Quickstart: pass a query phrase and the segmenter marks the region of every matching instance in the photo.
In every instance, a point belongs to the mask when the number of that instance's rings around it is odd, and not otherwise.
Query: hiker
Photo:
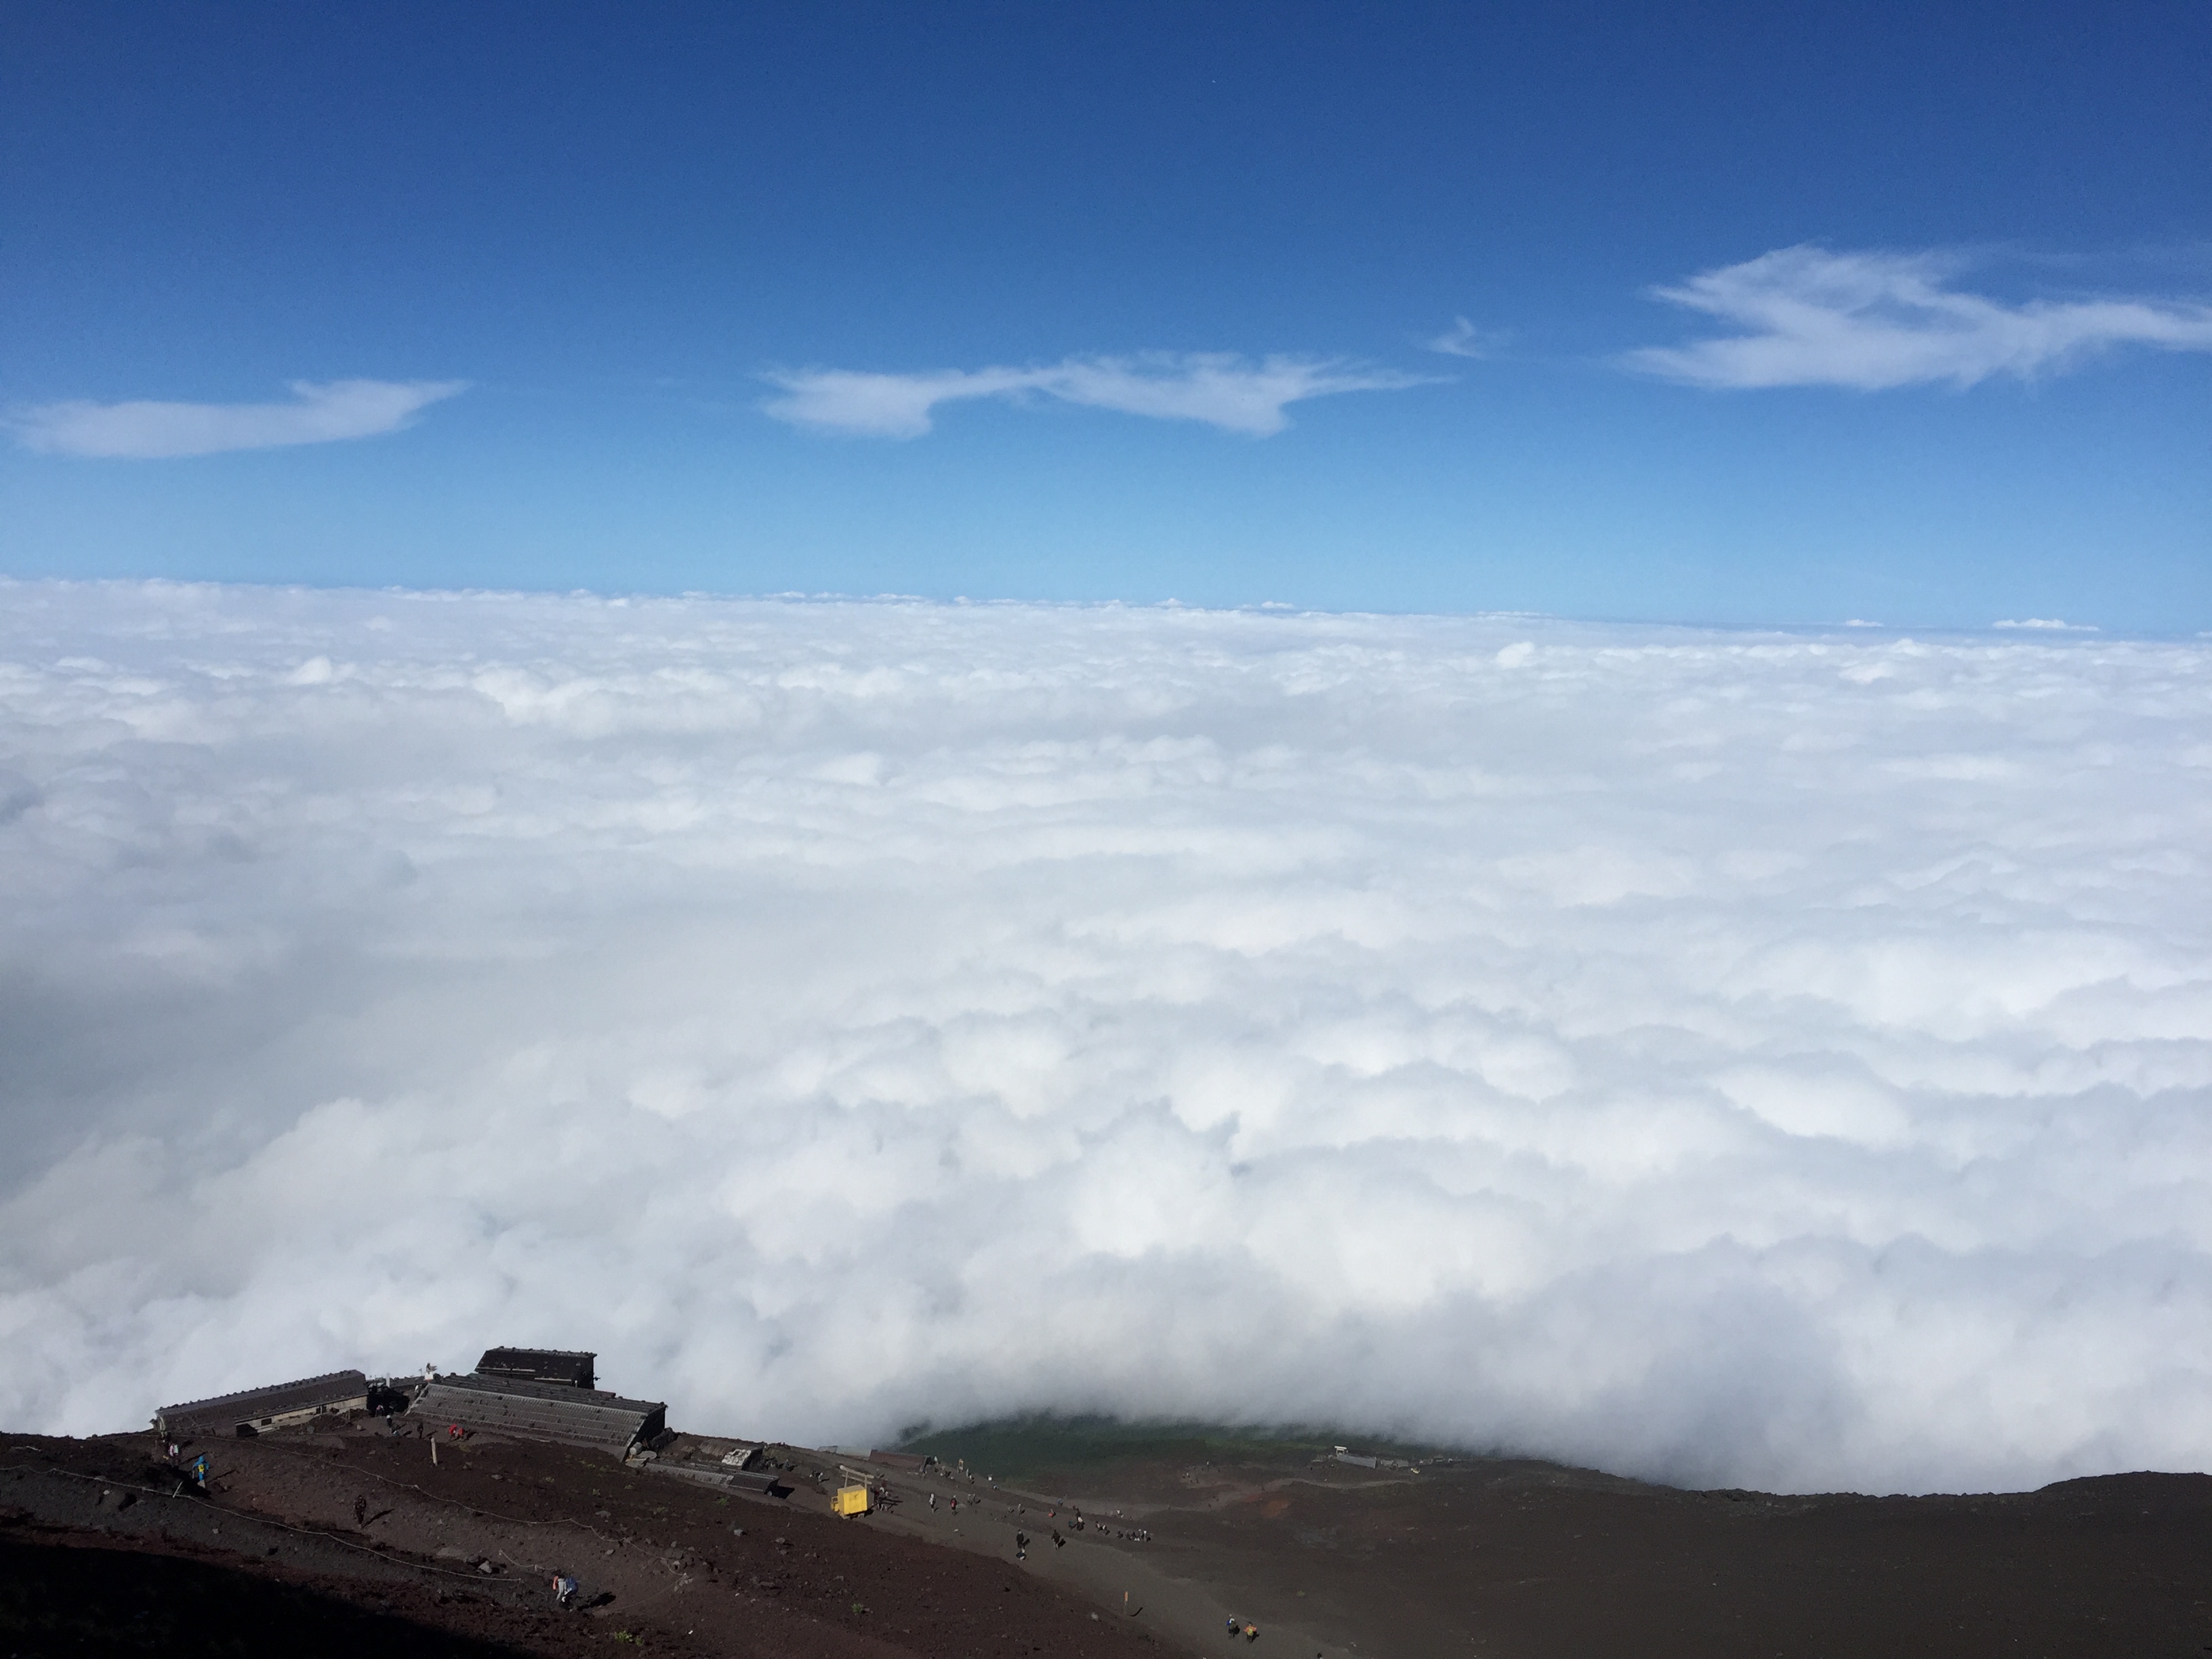
[[[577,1581],[567,1575],[556,1573],[552,1577],[552,1587],[557,1607],[565,1609],[570,1607],[577,1592]]]
[[[366,1522],[368,1505],[365,1497],[357,1496],[353,1506],[356,1526],[365,1525]]]

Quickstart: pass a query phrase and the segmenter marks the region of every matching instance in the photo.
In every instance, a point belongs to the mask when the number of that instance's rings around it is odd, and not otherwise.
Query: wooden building
[[[161,1407],[152,1418],[155,1430],[173,1440],[215,1435],[246,1437],[310,1422],[318,1417],[368,1408],[370,1385],[362,1371],[349,1370],[273,1386],[252,1389]]]
[[[586,1390],[595,1389],[596,1352],[510,1347],[496,1347],[485,1351],[476,1369],[476,1375],[560,1384]]]
[[[665,1433],[665,1403],[629,1400],[610,1392],[527,1378],[481,1374],[436,1376],[425,1382],[413,1406],[411,1414],[434,1423],[602,1449],[623,1457],[635,1447],[650,1447]]]

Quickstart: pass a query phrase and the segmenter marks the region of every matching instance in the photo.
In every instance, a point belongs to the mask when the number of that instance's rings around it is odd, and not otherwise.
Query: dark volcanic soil
[[[170,1651],[164,1632],[210,1629],[210,1652],[297,1655],[337,1651],[381,1620],[404,1620],[446,1644],[434,1653],[509,1650],[550,1656],[633,1652],[793,1659],[1051,1654],[1102,1659],[1182,1653],[1150,1632],[996,1560],[822,1513],[811,1486],[793,1503],[722,1494],[672,1477],[629,1471],[605,1455],[514,1442],[439,1447],[367,1423],[345,1431],[209,1443],[216,1489],[206,1498],[183,1492],[144,1435],[80,1441],[0,1437],[1,1654]],[[558,1612],[550,1590],[556,1570],[580,1580],[581,1610]],[[296,1632],[320,1617],[344,1636],[301,1644]],[[385,1655],[416,1650],[410,1640],[382,1645]]]
[[[1618,1488],[1534,1467],[1420,1480],[1394,1490],[1346,1491],[1334,1483],[1236,1492],[1232,1506],[1207,1518],[1174,1516],[1160,1534],[1249,1563],[1244,1573],[1287,1618],[1296,1607],[1365,1652],[1457,1652],[1526,1656],[1794,1656],[1938,1653],[1953,1656],[2196,1655],[2212,1650],[2212,1479],[2148,1475],[2069,1483],[2028,1496],[1972,1499],[1781,1498]]]
[[[1419,1474],[1357,1468],[1283,1442],[1194,1443],[1054,1461],[1049,1447],[1028,1446],[1030,1472],[1000,1484],[1097,1511],[1112,1508],[1154,1534],[1139,1553],[1164,1577],[1201,1580],[1221,1589],[1227,1607],[1284,1639],[1276,1650],[1347,1659],[1449,1654],[1520,1659],[1636,1656],[1640,1659],[1810,1659],[1818,1656],[2202,1656],[2212,1652],[2212,1476],[2138,1474],[2065,1482],[2031,1494],[1907,1498],[1681,1492],[1533,1462],[1478,1459],[1427,1463]],[[987,1440],[970,1462],[989,1468],[1005,1455]],[[948,1435],[929,1443],[942,1456],[963,1449]]]
[[[1765,1656],[2202,1656],[2212,1652],[2212,1476],[2139,1474],[2068,1482],[2031,1494],[1905,1499],[1679,1492],[1526,1461],[1425,1459],[1419,1472],[1352,1467],[1292,1441],[1120,1439],[1024,1427],[1019,1436],[939,1437],[929,1449],[1000,1475],[996,1484],[959,1471],[876,1467],[897,1502],[862,1521],[832,1519],[811,1474],[836,1478],[836,1456],[791,1451],[795,1491],[784,1501],[715,1490],[664,1472],[627,1469],[605,1455],[490,1439],[439,1446],[377,1423],[209,1444],[218,1477],[210,1498],[180,1493],[143,1436],[76,1442],[0,1437],[0,1656],[105,1653],[599,1655],[972,1656],[1045,1653],[1093,1659],[1274,1654],[1284,1659],[1765,1659]],[[548,1581],[556,1569],[580,1579],[586,1609],[556,1611]],[[1257,1641],[1228,1640],[1227,1615],[1256,1622]]]
[[[422,1655],[427,1659],[507,1659],[519,1650],[441,1627],[440,1613],[428,1593],[386,1595],[382,1607],[358,1604],[309,1576],[246,1571],[168,1551],[16,1542],[0,1536],[0,1651],[15,1659],[40,1656],[226,1656],[245,1651],[319,1656],[319,1659],[391,1659],[398,1655]],[[586,1651],[581,1644],[539,1651]]]

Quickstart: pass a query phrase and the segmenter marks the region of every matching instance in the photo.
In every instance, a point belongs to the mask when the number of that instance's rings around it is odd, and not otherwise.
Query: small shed
[[[622,1457],[635,1444],[650,1445],[665,1432],[665,1403],[629,1400],[609,1392],[567,1384],[481,1374],[437,1376],[424,1384],[414,1407],[414,1414],[434,1422],[605,1450]]]
[[[153,1417],[153,1425],[161,1434],[175,1438],[222,1435],[245,1437],[306,1423],[325,1415],[368,1408],[369,1385],[364,1373],[351,1370],[161,1407]]]
[[[485,1352],[476,1368],[477,1375],[560,1384],[585,1390],[596,1389],[595,1352],[496,1346]]]

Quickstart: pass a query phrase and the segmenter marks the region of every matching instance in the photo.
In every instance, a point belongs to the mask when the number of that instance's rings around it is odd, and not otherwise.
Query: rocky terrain
[[[679,1436],[643,1468],[599,1453],[479,1435],[458,1443],[403,1416],[205,1443],[215,1478],[199,1495],[143,1434],[76,1441],[0,1436],[0,1656],[124,1653],[615,1654],[870,1656],[1321,1655],[1322,1659],[1547,1656],[2192,1656],[2212,1652],[2212,1476],[2136,1474],[2067,1482],[2033,1493],[1921,1498],[1680,1492],[1532,1462],[1414,1452],[1369,1468],[1311,1441],[1032,1424],[932,1437],[902,1457],[769,1447],[776,1496],[719,1484],[724,1443]],[[877,1493],[872,1514],[848,1521],[829,1512],[842,1468],[867,1475]],[[577,1581],[570,1607],[556,1606],[554,1575]]]
[[[943,1548],[868,1520],[837,1520],[808,1479],[786,1499],[723,1491],[581,1450],[514,1441],[444,1442],[366,1418],[328,1430],[206,1443],[215,1473],[204,1497],[161,1459],[149,1435],[78,1440],[0,1437],[0,1540],[6,1547],[0,1650],[9,1655],[157,1651],[300,1652],[291,1636],[325,1620],[358,1642],[392,1650],[380,1627],[400,1620],[458,1653],[495,1648],[549,1656],[646,1649],[675,1656],[855,1656],[1066,1654],[1087,1658],[1169,1651],[1140,1619],[1109,1619],[1092,1603],[975,1550]],[[571,1609],[556,1607],[554,1575],[578,1581]]]

